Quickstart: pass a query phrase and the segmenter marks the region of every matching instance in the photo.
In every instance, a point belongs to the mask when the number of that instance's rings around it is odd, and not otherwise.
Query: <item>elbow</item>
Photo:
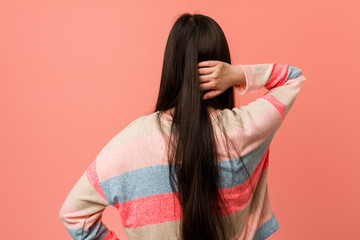
[[[65,203],[64,203],[58,212],[58,217],[61,222],[65,225],[67,221],[68,211],[66,211]]]
[[[65,220],[65,214],[63,210],[63,208],[62,206],[58,213],[58,217],[61,222],[64,222]]]

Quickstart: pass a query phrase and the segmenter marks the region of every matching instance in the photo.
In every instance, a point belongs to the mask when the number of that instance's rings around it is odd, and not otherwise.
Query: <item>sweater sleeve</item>
[[[73,239],[80,240],[118,240],[115,232],[111,231],[107,227],[102,221],[102,213],[109,204],[100,184],[96,168],[96,158],[82,175],[73,187],[69,194],[67,196],[59,212],[59,217],[62,223]]]
[[[243,85],[235,85],[234,88],[239,95],[243,95],[254,92],[264,87],[268,90],[264,95],[247,105],[232,109],[231,115],[241,127],[249,143],[260,143],[270,136],[275,133],[285,119],[292,107],[306,78],[302,75],[302,70],[294,66],[287,64],[282,64],[272,63],[245,65],[241,65],[245,75],[245,81]]]

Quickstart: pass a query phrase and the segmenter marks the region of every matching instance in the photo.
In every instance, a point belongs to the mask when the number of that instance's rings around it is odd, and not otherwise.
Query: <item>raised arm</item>
[[[262,98],[267,100],[273,104],[278,110],[283,120],[284,120],[291,108],[301,88],[303,83],[307,79],[302,75],[302,70],[294,66],[287,64],[270,63],[266,64],[240,65],[236,65],[242,68],[241,74],[239,78],[239,85],[233,85],[238,94],[242,95],[256,91],[264,87],[269,90]]]
[[[223,114],[228,115],[229,121],[233,121],[235,125],[239,127],[243,134],[244,138],[242,144],[243,151],[245,153],[250,151],[270,137],[272,137],[285,119],[292,107],[301,89],[303,84],[306,79],[299,68],[287,64],[271,63],[264,64],[242,65],[236,65],[242,68],[239,75],[238,84],[234,85],[235,90],[238,94],[242,95],[253,92],[264,87],[269,90],[261,97],[252,102],[247,105],[227,111]]]

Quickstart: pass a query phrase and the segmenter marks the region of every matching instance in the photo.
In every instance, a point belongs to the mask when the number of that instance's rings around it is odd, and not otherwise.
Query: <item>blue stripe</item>
[[[69,232],[73,239],[78,240],[89,240],[93,239],[102,240],[106,237],[109,231],[109,229],[102,223],[104,222],[98,222],[98,223],[89,228],[89,230],[87,231],[83,229],[67,229],[68,233]]]
[[[169,165],[156,165],[142,168],[123,173],[102,182],[101,185],[108,200],[109,204],[113,206],[118,203],[123,203],[127,201],[153,195],[171,193],[173,192],[169,181]],[[219,162],[220,180],[220,189],[223,189],[237,186],[247,181],[248,177],[240,159],[233,159],[231,160]],[[273,133],[257,148],[242,158],[247,169],[250,175],[253,173],[269,146],[271,141],[275,134]]]
[[[287,80],[298,78],[298,77],[303,76],[302,74],[302,70],[294,66],[288,65],[288,75]]]
[[[270,219],[266,222],[257,230],[253,239],[254,240],[263,240],[268,238],[280,228],[279,224],[274,214],[271,219]]]

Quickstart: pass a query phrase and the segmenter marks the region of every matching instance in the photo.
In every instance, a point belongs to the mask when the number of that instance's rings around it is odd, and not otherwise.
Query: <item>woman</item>
[[[300,69],[286,64],[271,63],[247,65],[231,65],[229,49],[225,36],[219,25],[211,18],[203,15],[184,13],[176,21],[169,35],[165,51],[158,101],[154,112],[136,119],[113,138],[101,151],[79,179],[67,197],[59,213],[60,219],[74,239],[117,239],[115,232],[109,230],[101,220],[102,213],[107,206],[111,205],[119,210],[124,228],[129,239],[194,239],[198,240],[253,239],[266,239],[280,228],[272,209],[267,186],[267,178],[269,159],[269,147],[273,137],[292,107],[305,79]],[[245,106],[235,108],[233,92],[242,95],[261,89],[263,86],[269,90],[265,95]]]

